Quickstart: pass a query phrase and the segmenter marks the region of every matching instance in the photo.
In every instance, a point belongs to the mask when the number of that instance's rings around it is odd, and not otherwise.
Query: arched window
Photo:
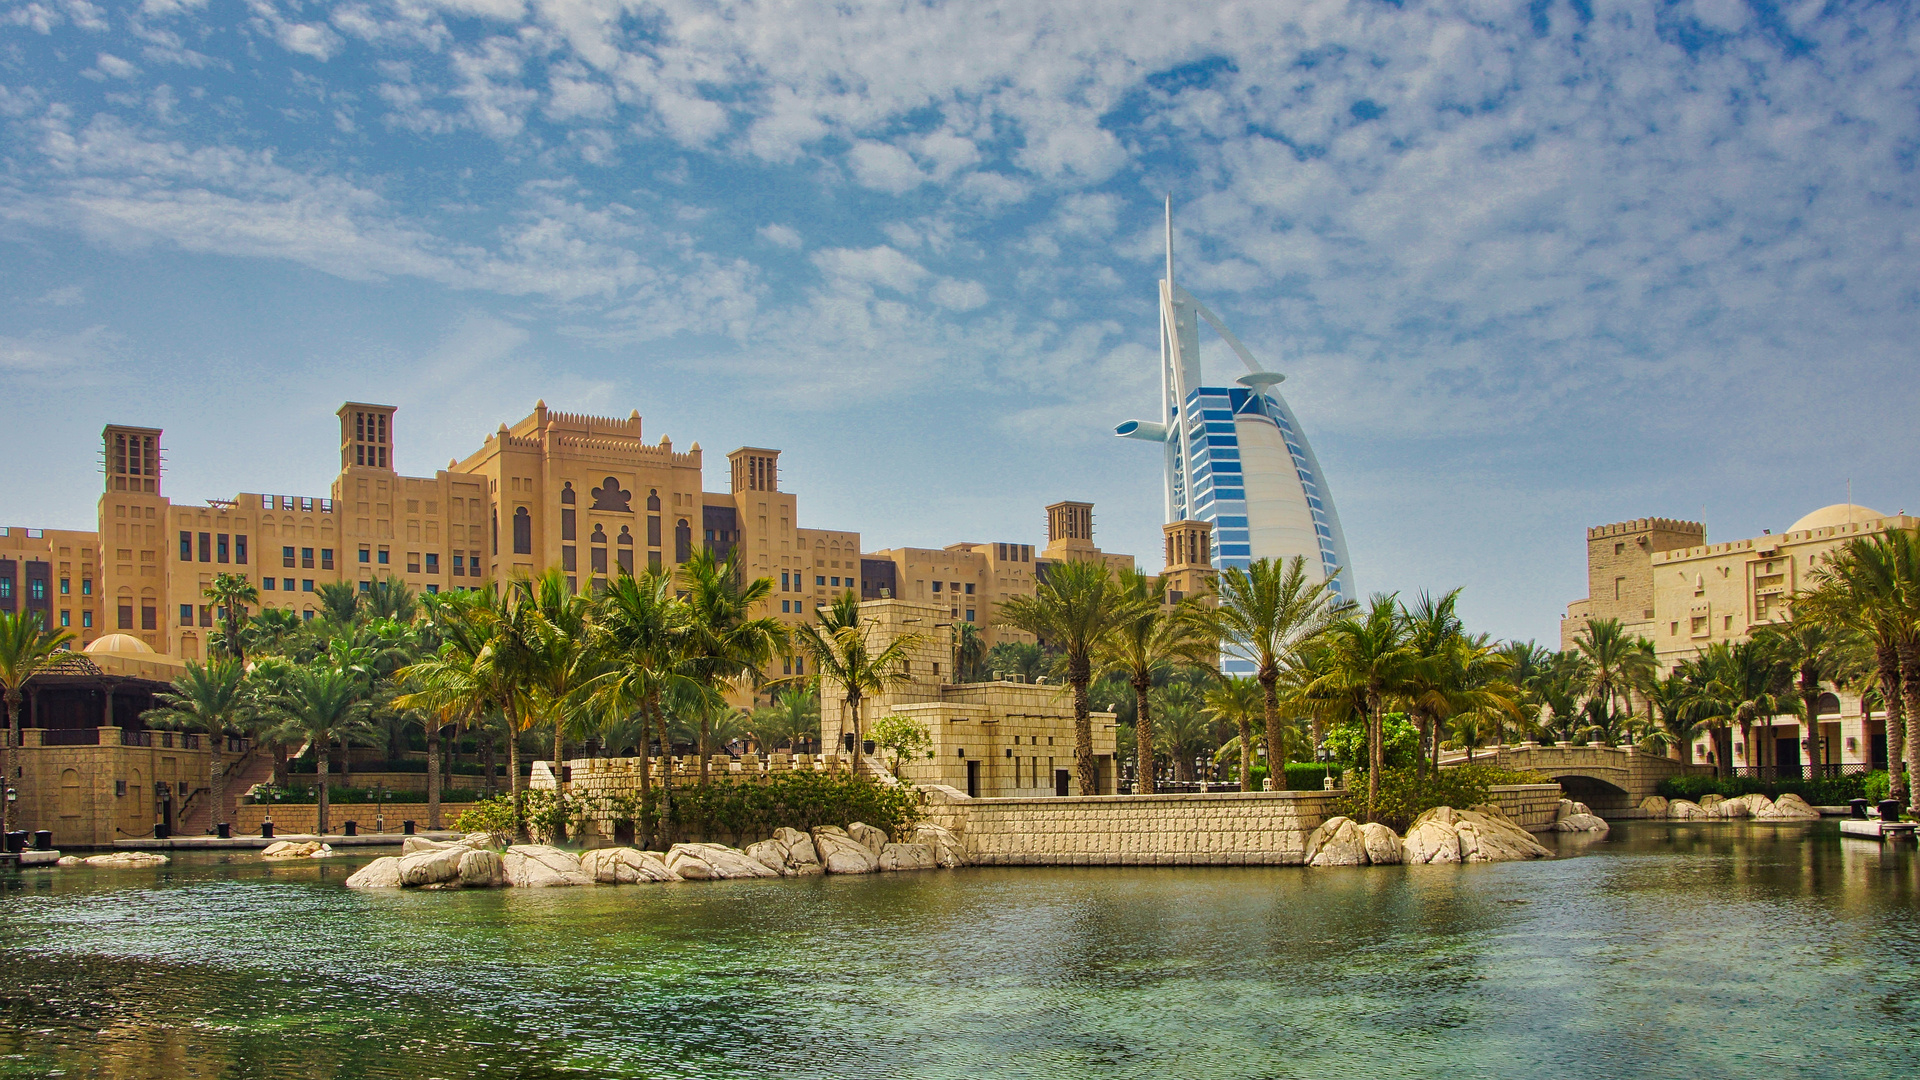
[[[691,557],[692,531],[688,522],[685,518],[680,518],[677,523],[675,530],[676,543],[675,548],[675,563],[684,563]]]
[[[631,546],[634,542],[633,538],[627,526],[623,525],[616,542],[621,545]],[[596,526],[596,532],[598,532],[598,526]],[[603,538],[600,542],[605,542]]]
[[[617,546],[617,562],[623,572],[629,575],[634,573],[634,555],[633,548],[634,540],[627,526],[623,525],[616,541]]]
[[[590,550],[590,570],[594,575],[605,576],[608,572],[607,537],[600,523],[595,523],[593,531],[588,540],[593,546]]]
[[[561,519],[561,540],[572,541],[576,539],[576,495],[570,481],[565,483],[560,499],[562,506],[560,513]]]
[[[516,507],[513,520],[513,550],[515,554],[532,554],[532,537],[531,518],[527,507]]]
[[[563,489],[560,496],[560,502],[564,505],[574,505],[577,500],[577,496],[570,481],[563,482]]]
[[[647,509],[651,512],[658,512],[661,508],[661,503],[656,489],[650,489],[649,496],[647,502]]]

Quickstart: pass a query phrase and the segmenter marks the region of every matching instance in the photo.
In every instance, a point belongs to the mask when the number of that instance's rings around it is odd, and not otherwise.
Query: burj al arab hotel
[[[1212,524],[1212,564],[1216,569],[1245,568],[1255,559],[1303,556],[1310,575],[1333,580],[1341,600],[1357,599],[1346,544],[1326,477],[1297,418],[1277,388],[1285,376],[1262,368],[1253,355],[1210,309],[1174,282],[1170,199],[1166,230],[1166,276],[1160,283],[1161,406],[1158,420],[1127,420],[1115,429],[1118,436],[1163,443],[1165,464],[1165,511],[1167,523],[1198,519]],[[1204,319],[1248,369],[1230,385],[1207,385],[1202,372],[1198,323]]]

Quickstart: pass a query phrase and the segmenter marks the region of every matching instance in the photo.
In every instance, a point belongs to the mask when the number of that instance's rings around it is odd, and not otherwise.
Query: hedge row
[[[1761,779],[1743,776],[1721,777],[1694,775],[1670,777],[1659,782],[1656,791],[1668,799],[1684,799],[1697,802],[1703,796],[1714,793],[1729,799],[1760,792],[1772,800],[1784,793],[1794,793],[1812,805],[1842,805],[1856,798],[1873,798],[1873,791],[1884,792],[1887,788],[1886,773],[1882,771],[1837,777]]]

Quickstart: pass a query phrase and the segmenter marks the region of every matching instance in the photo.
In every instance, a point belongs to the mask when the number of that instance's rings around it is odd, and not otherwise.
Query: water
[[[1920,857],[1840,838],[1830,822],[1810,825],[1624,823],[1599,844],[1565,837],[1559,861],[1478,866],[1359,869],[984,869],[868,877],[536,891],[360,894],[340,884],[364,858],[272,865],[246,855],[186,855],[160,871],[36,871],[0,879],[0,1077],[1082,1077],[1848,1077],[1910,1076],[1920,1035]]]

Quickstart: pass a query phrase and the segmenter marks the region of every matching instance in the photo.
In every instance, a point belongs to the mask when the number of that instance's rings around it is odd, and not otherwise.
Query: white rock
[[[549,845],[513,845],[501,856],[508,883],[514,887],[529,888],[593,885],[594,880],[581,872],[579,858]]]
[[[1560,832],[1595,833],[1605,833],[1610,831],[1610,827],[1606,821],[1590,813],[1578,813],[1557,821],[1553,826],[1553,831]]]
[[[1678,799],[1669,802],[1666,812],[1666,817],[1670,820],[1704,820],[1709,816],[1701,806],[1688,800]]]
[[[330,857],[335,853],[329,845],[316,841],[295,842],[289,841],[279,841],[261,850],[262,858],[269,859],[311,858]]]
[[[145,851],[119,851],[113,853],[88,857],[84,861],[85,865],[92,867],[117,868],[142,868],[167,864],[170,860],[167,855]]]
[[[462,857],[471,853],[469,849],[447,845],[442,847],[417,851],[400,856],[400,875],[403,886],[417,887],[459,880]]]
[[[642,885],[658,881],[680,881],[680,875],[667,868],[666,858],[657,851],[642,851],[637,848],[621,847],[617,848],[598,848],[580,856],[580,872],[604,885]]]
[[[345,885],[349,888],[399,888],[403,885],[400,875],[401,858],[389,856],[378,858],[355,872],[346,880]]]
[[[778,873],[738,850],[724,845],[704,844],[676,844],[669,849],[664,860],[666,866],[681,877],[692,880],[776,877]]]
[[[1642,800],[1637,808],[1653,817],[1666,817],[1668,809],[1669,801],[1664,797],[1656,795],[1651,795]]]
[[[744,854],[779,874],[786,875],[787,850],[785,845],[774,839],[769,839],[752,844],[743,849]]]
[[[793,876],[817,875],[823,872],[811,835],[798,830],[784,827],[776,830],[772,839],[785,846],[786,858],[784,872]]]
[[[1497,806],[1481,805],[1465,811],[1455,811],[1455,830],[1460,838],[1461,862],[1488,862],[1550,857],[1552,853],[1537,842],[1532,836],[1515,824]]]
[[[472,889],[496,889],[507,883],[507,865],[498,851],[481,851],[471,847],[461,853],[459,881],[462,887]]]
[[[83,860],[78,857],[77,856],[63,856],[57,860],[55,865],[63,867],[79,866],[83,864]]]
[[[1804,801],[1803,797],[1791,792],[1783,794],[1766,809],[1755,813],[1755,818],[1761,820],[1815,820],[1820,816],[1819,811]]]
[[[1701,808],[1711,814],[1716,806],[1727,801],[1725,797],[1717,793],[1710,793],[1698,799],[1698,804]]]
[[[443,850],[457,846],[454,844],[435,840],[425,837],[415,835],[405,837],[402,846],[402,857],[424,851]]]
[[[1460,862],[1460,848],[1458,836],[1452,825],[1450,813],[1447,820],[1441,820],[1424,815],[1411,826],[1402,844],[1403,861],[1409,864],[1456,864]]]
[[[1556,821],[1572,816],[1576,813],[1575,804],[1572,800],[1561,798],[1558,802],[1556,813]]]
[[[1361,826],[1364,848],[1369,863],[1373,865],[1395,865],[1403,862],[1403,846],[1399,837],[1388,826],[1378,823],[1368,823]]]
[[[921,870],[937,868],[935,851],[931,845],[912,842],[891,842],[883,846],[878,858],[876,867],[881,871]]]
[[[1305,851],[1305,861],[1307,865],[1319,867],[1367,865],[1367,857],[1364,836],[1358,824],[1348,817],[1336,816],[1325,821],[1309,836]]]
[[[943,826],[924,822],[916,828],[914,842],[928,844],[934,848],[936,861],[940,867],[949,869],[965,865],[964,848],[958,836]]]
[[[877,827],[854,821],[847,827],[846,834],[869,849],[871,853],[877,857],[890,839],[887,833]]]
[[[872,873],[876,868],[876,857],[873,851],[849,835],[846,831],[833,826],[821,826],[812,829],[812,836],[819,860],[825,871],[830,874],[859,874]]]

